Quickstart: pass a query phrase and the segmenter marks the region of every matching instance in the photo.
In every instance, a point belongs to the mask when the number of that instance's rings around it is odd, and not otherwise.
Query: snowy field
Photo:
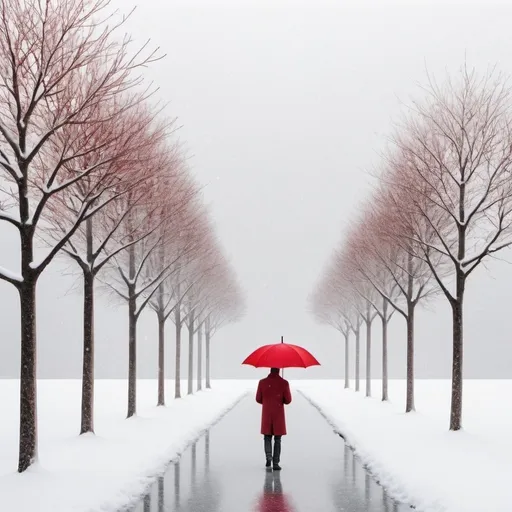
[[[138,416],[125,421],[127,386],[125,381],[96,381],[96,409],[95,424],[96,436],[78,436],[80,424],[80,382],[76,380],[44,380],[39,382],[38,395],[39,430],[39,464],[22,475],[16,474],[18,439],[18,382],[13,380],[0,380],[0,398],[2,405],[2,418],[0,422],[0,485],[1,509],[19,512],[84,512],[103,510],[113,510],[130,502],[143,492],[152,477],[159,472],[207,427],[233,406],[253,384],[242,381],[214,381],[211,389],[177,401],[173,400],[174,381],[166,381],[167,408],[155,408],[157,393],[156,381],[138,381]],[[186,382],[181,389],[186,391]]]
[[[247,391],[254,392],[256,381],[215,381],[213,390],[201,392],[178,401],[172,400],[174,381],[166,382],[167,408],[156,408],[156,381],[142,380],[138,382],[138,416],[126,421],[126,381],[96,381],[96,436],[78,436],[80,412],[80,381],[39,381],[39,417],[40,463],[23,475],[16,474],[18,438],[18,381],[0,379],[0,398],[2,402],[2,420],[0,424],[0,493],[3,509],[21,512],[71,512],[112,511],[135,500],[158,473],[207,427],[233,406]],[[343,381],[292,381],[292,391],[300,390],[315,403],[344,436],[368,468],[395,498],[415,506],[422,512],[510,512],[512,508],[512,410],[510,406],[512,381],[465,381],[464,432],[448,433],[450,381],[416,381],[416,413],[404,415],[405,381],[390,381],[389,392],[392,403],[384,404],[377,398],[365,399],[363,393],[343,391]],[[380,395],[380,381],[374,381],[372,385],[374,397]]]
[[[299,381],[292,384],[314,402],[344,436],[368,468],[388,490],[391,495],[423,512],[512,512],[512,381],[464,381],[464,399],[463,432],[448,432],[449,418],[450,382],[443,380],[420,381],[416,382],[416,413],[405,415],[405,381],[391,381],[389,386],[390,404],[383,404],[378,398],[364,399],[364,382],[360,381],[363,392],[343,391],[343,381]],[[372,390],[375,397],[380,396],[380,381],[373,381]]]

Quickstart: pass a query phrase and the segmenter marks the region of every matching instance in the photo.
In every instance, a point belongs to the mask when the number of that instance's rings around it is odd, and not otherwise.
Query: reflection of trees
[[[178,510],[180,505],[180,462],[178,459],[174,465],[174,506],[175,510]]]
[[[191,467],[191,488],[189,498],[181,505],[174,510],[181,512],[214,512],[220,509],[220,486],[218,482],[210,471],[210,435],[208,431],[204,437],[204,471],[198,472],[197,467],[197,441],[191,447],[192,462]],[[175,495],[177,491],[175,488]]]
[[[180,459],[170,465],[165,475],[159,476],[148,492],[137,505],[133,508],[132,512],[152,512],[152,506],[156,500],[158,512],[170,511],[181,512],[214,512],[220,509],[220,485],[210,472],[210,433],[207,432],[204,438],[204,471],[198,471],[197,456],[198,444],[201,440],[195,442],[190,448],[191,459],[190,484],[190,494],[187,500],[182,500],[181,477],[184,476]],[[173,486],[172,492],[168,487]],[[174,471],[172,476],[169,472]],[[165,494],[166,485],[168,488]]]
[[[191,474],[191,481],[192,487],[193,489],[196,485],[197,462],[197,442],[198,441],[194,442],[191,448],[192,455]]]
[[[205,442],[205,472],[209,472],[210,468],[210,431],[207,431],[204,438]]]
[[[344,474],[347,475],[349,474],[349,465],[350,459],[349,455],[350,449],[346,443],[344,443],[344,453],[343,457],[344,469]]]
[[[163,512],[164,510],[165,501],[164,482],[164,476],[160,476],[159,478],[158,476],[158,512]]]
[[[151,492],[150,492],[144,496],[143,504],[143,508],[144,512],[151,512]]]
[[[349,447],[349,458],[351,459],[352,465],[352,482],[354,486],[356,483],[357,468],[357,464],[356,459],[352,451]]]
[[[348,510],[351,512],[370,512],[368,511],[398,512],[398,504],[386,494],[384,488],[373,482],[370,475],[356,458],[352,450],[345,444],[344,452],[343,471],[338,479],[332,483],[332,493],[333,503],[338,510]],[[372,493],[372,486],[377,486],[374,491]]]
[[[199,485],[191,489],[191,495],[183,507],[179,508],[179,512],[214,512],[219,510],[220,502],[220,487],[216,479],[211,474],[206,478],[200,479]]]

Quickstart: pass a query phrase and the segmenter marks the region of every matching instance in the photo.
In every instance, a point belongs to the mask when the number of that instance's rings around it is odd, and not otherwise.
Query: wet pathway
[[[246,398],[184,453],[177,463],[170,465],[164,476],[160,477],[132,511],[137,512],[330,512],[338,511],[357,512],[405,512],[411,508],[394,502],[364,469],[352,452],[335,433],[318,411],[296,392],[294,400],[287,410],[288,435],[283,438],[281,462],[283,472],[268,471],[264,467],[263,441],[259,434],[260,408],[251,397]]]

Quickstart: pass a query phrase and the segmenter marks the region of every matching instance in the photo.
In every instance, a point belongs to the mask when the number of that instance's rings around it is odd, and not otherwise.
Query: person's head
[[[273,374],[279,374],[279,371],[281,371],[277,368],[271,368],[270,372]]]

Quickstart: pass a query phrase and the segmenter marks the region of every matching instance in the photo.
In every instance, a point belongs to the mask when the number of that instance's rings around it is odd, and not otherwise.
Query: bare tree
[[[346,243],[348,247],[348,257],[350,261],[351,274],[355,276],[362,276],[361,294],[372,307],[374,312],[381,319],[382,329],[382,401],[388,400],[388,370],[387,357],[388,351],[387,340],[388,324],[395,310],[389,307],[391,300],[397,296],[397,288],[387,269],[375,255],[377,219],[372,207],[373,200],[364,210],[360,219],[350,234]],[[368,322],[367,324],[367,336],[368,334]]]
[[[356,307],[354,306],[351,311],[349,321],[351,329],[354,333],[355,339],[355,356],[354,360],[355,368],[355,390],[356,392],[360,391],[360,342],[361,330],[362,318],[358,311]],[[357,297],[356,301],[361,301],[360,297]]]
[[[351,324],[351,316],[353,312],[352,306],[348,297],[347,282],[343,288],[335,279],[335,269],[329,266],[322,277],[314,292],[309,299],[311,312],[316,320],[320,323],[332,326],[344,336],[344,358],[345,362],[344,377],[344,386],[346,390],[350,387],[349,380],[349,337],[352,329]]]
[[[49,206],[50,216],[47,230],[50,240],[58,239],[69,230],[69,211],[73,219],[78,216],[84,193],[88,190],[102,191],[100,204],[96,204],[63,248],[63,252],[77,263],[83,275],[84,304],[83,309],[83,358],[82,381],[81,434],[94,431],[94,283],[98,274],[112,258],[150,233],[144,232],[127,237],[125,231],[121,242],[120,228],[130,212],[149,199],[144,195],[149,191],[144,184],[147,179],[157,179],[157,174],[167,170],[158,167],[158,160],[153,157],[166,134],[166,125],[154,123],[155,114],[142,105],[125,111],[111,122],[104,122],[94,134],[82,133],[82,125],[72,127],[73,131],[78,131],[73,138],[78,145],[85,145],[95,138],[98,146],[111,135],[116,133],[116,142],[111,149],[114,155],[110,162],[95,173],[76,183],[59,196],[57,201]],[[94,152],[90,151],[84,158],[83,167],[100,158],[97,153],[104,153],[105,148]]]
[[[401,190],[392,186],[392,182],[386,181],[386,172],[383,176],[384,183],[379,192],[374,198],[373,207],[370,213],[370,228],[366,234],[367,243],[366,247],[368,260],[373,262],[373,266],[365,266],[365,273],[384,300],[388,302],[406,320],[407,342],[407,358],[406,412],[415,411],[414,394],[414,336],[415,314],[416,307],[420,301],[424,300],[436,293],[436,289],[432,286],[430,270],[424,261],[415,256],[414,246],[409,235],[407,228],[400,220],[402,214],[398,206]]]
[[[180,271],[171,276],[173,288],[179,298],[174,308],[174,314],[172,318],[176,328],[176,357],[175,380],[175,398],[181,398],[181,332],[183,324],[187,325],[189,333],[188,387],[188,394],[193,393],[193,371],[194,335],[199,326],[196,317],[200,304],[199,299],[200,295],[201,283],[204,277],[204,273],[208,271],[207,267],[204,263],[205,257],[211,249],[211,226],[209,222],[207,212],[203,206],[195,203],[195,214],[189,230],[190,237],[194,240],[193,250],[187,252]]]
[[[197,363],[198,369],[202,367],[202,335],[199,339],[199,334],[207,316],[206,312],[209,303],[215,294],[214,283],[216,274],[223,261],[223,256],[212,225],[208,216],[208,212],[204,209],[201,221],[197,228],[201,233],[202,242],[195,254],[191,267],[193,271],[186,276],[185,281],[188,285],[188,291],[184,302],[187,328],[189,332],[188,388],[188,394],[193,394],[194,364],[194,334],[198,333],[198,358]]]
[[[211,339],[221,328],[231,323],[239,321],[245,313],[245,301],[242,290],[229,263],[223,257],[214,273],[212,281],[214,292],[208,300],[208,306],[206,312],[205,330],[206,346],[206,388],[211,389]]]
[[[371,291],[371,290],[367,285],[363,287],[363,293],[365,294],[373,295],[371,299],[365,298],[365,309],[360,311],[360,314],[366,327],[366,397],[371,397],[371,359],[372,337],[372,324],[377,315],[377,313],[373,305],[376,298]]]
[[[179,271],[176,275],[177,278],[175,287],[176,293],[180,298],[174,309],[174,314],[171,318],[175,325],[175,398],[181,398],[181,337],[183,322],[184,321],[182,312],[183,304],[183,284],[180,279],[180,275]]]
[[[203,331],[205,319],[198,318],[197,335],[198,348],[197,367],[197,390],[200,391],[202,390],[202,357],[203,335]]]
[[[129,244],[128,248],[116,255],[108,266],[109,272],[102,278],[107,286],[128,303],[129,343],[128,393],[128,407],[127,418],[136,414],[136,362],[137,324],[141,314],[159,288],[160,284],[175,270],[176,259],[181,257],[180,253],[161,268],[154,269],[150,264],[152,256],[158,254],[162,247],[166,249],[173,239],[179,238],[181,226],[179,213],[185,209],[196,191],[184,168],[167,164],[169,155],[164,150],[162,154],[163,161],[162,166],[168,165],[168,172],[165,179],[146,180],[145,185],[151,188],[146,195],[147,201],[130,211],[122,225],[125,230],[124,236],[131,242],[138,236],[138,242]]]
[[[198,205],[198,189],[191,195],[187,205],[179,211],[179,217],[175,217],[175,222],[179,223],[179,236],[169,241],[167,247],[161,246],[158,251],[151,256],[148,270],[150,274],[157,275],[164,268],[168,269],[166,278],[161,281],[149,303],[156,314],[158,323],[158,394],[157,405],[161,406],[165,405],[165,376],[164,372],[165,358],[165,323],[174,316],[176,327],[176,370],[175,375],[176,387],[175,398],[180,398],[180,369],[181,347],[181,313],[183,300],[190,289],[190,284],[186,282],[184,276],[191,275],[192,270],[190,264],[198,250],[203,246],[202,233],[198,226],[201,221],[202,210]]]
[[[377,293],[374,287],[371,283],[361,271],[359,260],[361,256],[358,251],[354,238],[358,232],[354,230],[349,236],[343,250],[337,251],[335,259],[335,264],[339,271],[350,284],[352,290],[363,300],[355,300],[353,304],[360,316],[366,327],[366,396],[371,397],[371,359],[372,337],[372,324],[377,315],[374,305],[377,304]]]
[[[452,391],[450,421],[450,430],[459,430],[461,426],[463,367],[463,305],[467,279],[485,259],[511,244],[512,194],[512,174],[511,91],[507,80],[493,71],[482,77],[464,67],[458,77],[440,85],[431,79],[426,89],[427,98],[414,104],[414,111],[405,121],[402,131],[395,136],[396,150],[392,162],[396,178],[393,184],[404,191],[399,206],[416,256],[426,263],[452,308],[453,331]]]
[[[198,336],[198,390],[202,389],[202,336],[201,331],[204,327],[206,346],[206,389],[210,388],[210,358],[211,354],[210,345],[212,334],[224,324],[239,320],[243,312],[244,306],[241,292],[235,279],[233,271],[224,256],[218,243],[213,238],[209,255],[205,260],[206,266],[201,283],[201,306],[198,310],[197,326]]]
[[[205,383],[206,389],[211,389],[211,340],[212,326],[210,318],[210,314],[208,314],[205,321]]]
[[[222,273],[226,266],[224,260],[224,258],[220,251],[220,247],[213,245],[209,259],[203,275],[202,274],[199,303],[197,311],[197,320],[196,325],[198,351],[197,356],[197,391],[202,390],[203,344],[203,330],[206,330],[208,317],[215,308],[223,285],[222,278]],[[207,353],[209,357],[209,346]],[[209,378],[209,367],[207,371]],[[210,382],[208,377],[207,382]]]
[[[193,387],[194,369],[193,365],[194,361],[194,335],[196,331],[196,317],[195,317],[197,305],[197,296],[194,292],[196,291],[192,289],[187,294],[185,301],[186,321],[189,337],[189,342],[187,383],[187,392],[189,395],[194,393]]]
[[[121,110],[112,109],[113,99],[132,90],[140,90],[141,77],[132,74],[133,70],[154,60],[156,55],[143,56],[140,50],[130,56],[130,39],[116,39],[117,30],[123,22],[112,24],[104,13],[109,1],[66,0],[61,2],[40,2],[33,0],[0,0],[0,168],[4,171],[2,190],[13,200],[1,206],[0,219],[15,227],[19,234],[21,252],[19,273],[0,268],[0,278],[16,287],[20,295],[21,342],[19,472],[26,470],[37,457],[36,383],[36,285],[41,274],[74,233],[99,199],[95,191],[87,191],[82,200],[81,207],[70,228],[45,254],[40,261],[34,261],[35,241],[45,220],[48,205],[69,187],[94,173],[107,162],[101,159],[84,169],[77,160],[95,148],[87,146],[77,153],[75,144],[62,144],[58,155],[48,147],[57,144],[64,127],[81,124],[93,130],[100,123],[116,116]],[[133,95],[133,104],[138,103],[145,92]],[[67,170],[74,165],[75,174],[70,178]],[[105,160],[113,157],[106,151]],[[111,108],[102,109],[106,102]]]

